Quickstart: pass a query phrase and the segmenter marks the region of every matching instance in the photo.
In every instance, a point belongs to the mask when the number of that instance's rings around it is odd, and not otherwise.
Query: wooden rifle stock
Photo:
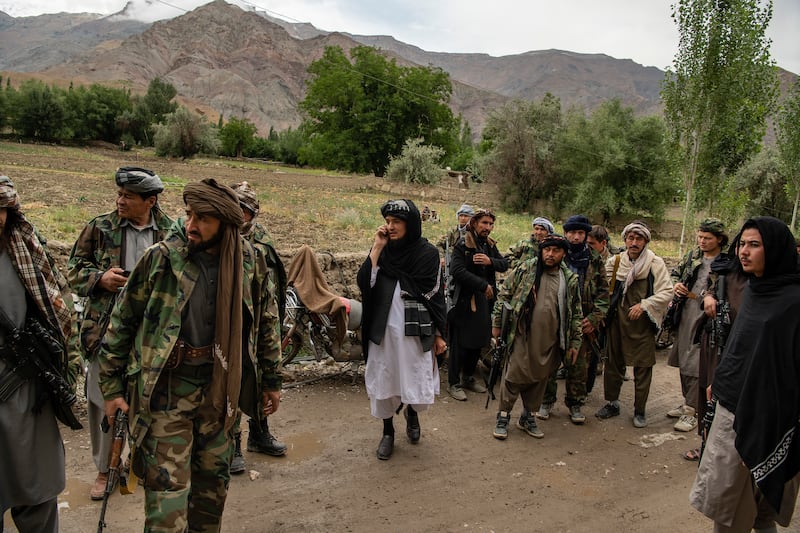
[[[118,408],[115,414],[113,429],[113,441],[110,456],[108,476],[102,502],[101,511],[98,524],[97,532],[102,533],[106,526],[105,517],[109,497],[118,482],[122,493],[122,486],[126,484],[125,480],[121,480],[121,457],[124,447],[126,436],[128,415]],[[109,427],[108,421],[105,416],[101,427],[104,433],[108,433]]]

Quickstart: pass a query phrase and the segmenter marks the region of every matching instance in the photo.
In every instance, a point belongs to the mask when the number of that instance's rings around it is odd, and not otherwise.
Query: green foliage
[[[254,140],[257,129],[255,125],[247,119],[243,118],[232,117],[219,131],[219,135],[221,143],[221,153],[228,156],[241,157],[243,151],[247,149]]]
[[[760,215],[770,215],[788,222],[792,214],[792,204],[786,193],[787,179],[781,168],[781,162],[778,152],[773,148],[766,148],[741,167],[734,177],[735,186],[731,192],[742,195],[744,201],[740,211],[732,213],[725,221],[738,222],[744,218]],[[731,194],[723,194],[723,199]]]
[[[549,93],[539,102],[514,101],[491,113],[484,129],[480,156],[476,162],[477,172],[485,178],[499,184],[504,205],[514,210],[523,211],[532,208],[534,200],[551,197],[555,191],[557,179],[555,153],[555,144],[562,121],[560,100]]]
[[[52,88],[37,80],[28,80],[21,85],[18,94],[13,98],[14,112],[12,119],[12,125],[15,131],[25,137],[46,141],[51,141],[60,138],[65,128],[65,118],[66,114],[63,99],[55,88]]]
[[[433,184],[441,181],[442,171],[439,162],[444,153],[444,149],[434,146],[422,145],[423,139],[417,138],[407,140],[400,155],[391,157],[386,173],[387,178],[393,181],[400,181],[408,183]]]
[[[649,216],[660,218],[676,193],[677,187],[670,171],[670,157],[665,141],[666,130],[662,120],[656,116],[636,118],[632,108],[622,106],[618,98],[603,104],[587,118],[582,111],[575,109],[567,114],[556,151],[559,179],[558,204],[575,212],[600,215],[606,223],[613,216]]]
[[[475,151],[472,140],[472,131],[468,123],[459,116],[457,120],[451,136],[455,141],[452,148],[446,152],[443,164],[457,170],[472,170],[474,166]]]
[[[311,75],[306,96],[299,106],[308,115],[301,128],[307,136],[307,143],[298,150],[301,161],[314,165],[357,172],[372,172],[379,176],[383,175],[391,155],[399,154],[405,139],[421,137],[429,144],[446,147],[451,147],[454,118],[447,104],[452,90],[449,77],[443,70],[431,67],[401,67],[393,60],[389,61],[373,48],[361,46],[351,49],[352,65],[340,47],[327,47],[322,58],[312,63],[308,70]]]
[[[765,130],[765,118],[774,109],[777,93],[777,76],[769,51],[770,42],[765,33],[772,16],[772,0],[762,6],[759,0],[680,0],[673,8],[673,18],[678,26],[680,39],[673,69],[668,69],[662,90],[666,118],[672,141],[679,148],[684,166],[682,171],[686,197],[681,245],[684,238],[690,212],[697,206],[707,206],[712,214],[723,183],[758,150]]]
[[[208,153],[215,153],[219,148],[219,141],[216,130],[201,116],[192,113],[186,108],[181,106],[173,113],[164,116],[164,123],[155,126],[155,149],[157,155],[179,157],[185,159],[201,152]]]
[[[800,80],[796,80],[778,115],[777,126],[778,147],[783,170],[787,178],[786,191],[793,199],[791,226],[793,230],[797,228],[798,205],[800,201]]]
[[[88,88],[82,87],[70,90],[68,97],[71,121],[70,125],[74,138],[81,140],[103,140],[115,143],[119,140],[122,132],[117,128],[117,117],[132,110],[129,93],[125,90],[94,84]]]

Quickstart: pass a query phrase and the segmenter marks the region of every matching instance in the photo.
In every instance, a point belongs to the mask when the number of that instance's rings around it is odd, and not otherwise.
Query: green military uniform
[[[506,340],[510,355],[515,353],[514,342],[528,342],[526,331],[528,324],[520,324],[520,320],[530,320],[534,311],[523,312],[534,288],[536,265],[540,258],[536,257],[523,262],[506,278],[500,288],[492,316],[492,324],[494,328],[501,328],[501,319],[504,302],[511,306],[509,334]],[[561,304],[556,302],[561,318],[556,318],[557,331],[547,333],[556,336],[556,349],[561,358],[571,349],[579,349],[581,342],[581,321],[583,317],[577,276],[562,262],[556,273],[561,276],[566,284],[564,291],[565,305],[566,309],[561,309]],[[527,372],[537,381],[546,381],[551,369],[542,375],[538,372]],[[537,400],[529,398],[525,405],[526,409],[535,409],[541,402],[541,395]],[[503,382],[505,386],[511,368],[510,357],[506,360]],[[513,401],[503,404],[503,395],[501,391],[501,403],[500,410],[508,412],[513,405]],[[534,401],[536,405],[528,405],[529,401]],[[521,340],[516,338],[523,331]],[[531,331],[529,335],[534,336],[536,332]],[[554,365],[557,369],[558,362]],[[544,393],[543,387],[540,394]],[[517,383],[514,385],[526,385]]]
[[[520,264],[537,256],[539,249],[539,245],[532,235],[531,237],[519,241],[510,247],[508,253],[504,256],[509,262],[509,270],[516,268]]]
[[[146,491],[145,500],[147,522],[167,525],[175,531],[183,531],[189,523],[199,530],[215,530],[219,527],[230,475],[229,466],[233,453],[231,434],[223,429],[223,419],[232,416],[231,412],[209,417],[206,400],[212,365],[191,366],[185,363],[170,372],[165,366],[181,332],[182,313],[201,274],[199,265],[190,259],[183,220],[179,220],[165,240],[147,250],[131,274],[114,307],[109,327],[100,351],[100,386],[105,398],[111,400],[128,392],[130,439],[133,449],[132,468],[143,480]],[[274,296],[268,293],[268,268],[265,260],[242,238],[243,272],[242,280],[243,328],[242,374],[239,407],[252,418],[260,419],[262,392],[280,390],[280,343],[278,317]],[[156,462],[159,457],[167,459],[165,463]]]
[[[589,320],[597,333],[601,327],[604,318],[608,310],[609,302],[608,282],[603,259],[597,251],[589,247],[591,258],[583,280],[583,284],[580,288],[582,315]],[[567,407],[584,404],[586,400],[587,367],[592,346],[590,339],[582,335],[582,341],[577,358],[574,364],[566,364],[566,373],[565,384],[566,388],[565,401]],[[543,403],[552,405],[557,401],[557,384],[555,371],[548,381]]]
[[[78,296],[89,298],[85,308],[83,320],[80,327],[81,344],[87,361],[94,359],[105,331],[103,324],[107,324],[110,308],[114,294],[99,288],[98,284],[103,274],[112,267],[123,267],[125,259],[123,221],[115,211],[94,217],[83,229],[72,249],[67,266],[68,270],[67,277],[73,290]],[[154,242],[162,240],[173,221],[157,207],[151,209],[151,219],[158,228],[154,236]]]

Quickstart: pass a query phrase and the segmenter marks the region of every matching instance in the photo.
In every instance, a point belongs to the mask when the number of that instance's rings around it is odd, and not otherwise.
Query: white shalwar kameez
[[[380,346],[369,340],[368,357],[365,374],[365,382],[370,402],[372,415],[377,418],[384,419],[392,417],[402,403],[410,406],[417,412],[427,410],[434,402],[434,397],[440,393],[440,382],[437,362],[431,350],[423,352],[419,336],[405,336],[405,310],[399,282],[395,286],[385,332]],[[372,267],[370,285],[374,287],[379,267]]]

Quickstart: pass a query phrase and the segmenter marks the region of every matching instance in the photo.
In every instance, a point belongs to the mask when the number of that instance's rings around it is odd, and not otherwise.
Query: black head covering
[[[787,283],[794,283],[798,279],[797,266],[797,251],[794,237],[786,224],[782,221],[773,217],[764,216],[749,219],[745,222],[740,233],[747,229],[756,228],[761,235],[765,257],[765,268],[762,278],[751,278],[750,285],[753,290],[758,292],[777,288]]]

